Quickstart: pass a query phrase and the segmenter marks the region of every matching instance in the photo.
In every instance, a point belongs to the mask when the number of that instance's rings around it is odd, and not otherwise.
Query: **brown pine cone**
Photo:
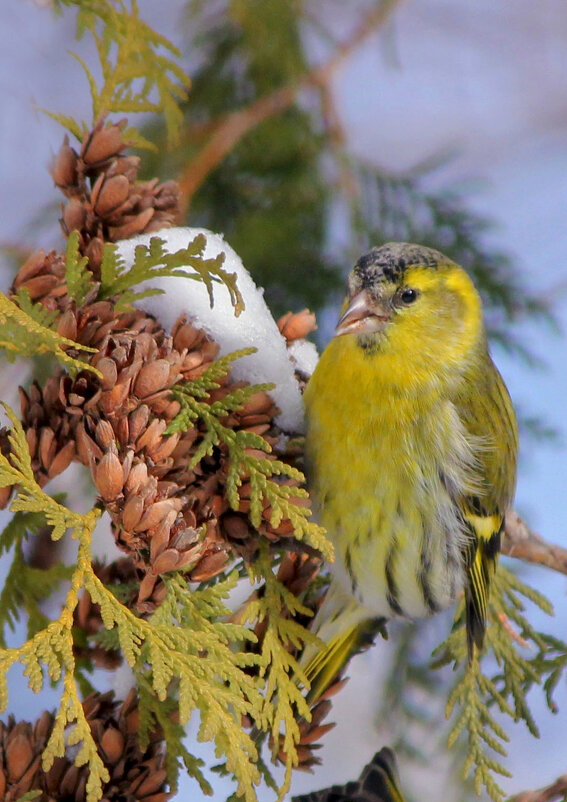
[[[173,385],[198,378],[218,355],[218,346],[186,320],[179,320],[170,335],[141,309],[117,313],[113,299],[96,301],[97,283],[79,309],[67,295],[63,256],[39,252],[31,256],[17,274],[13,288],[26,287],[34,299],[60,315],[56,322],[60,334],[98,351],[88,359],[102,375],[102,380],[88,369],[72,377],[60,369],[41,386],[37,382],[21,395],[22,418],[37,480],[42,486],[77,460],[89,468],[101,499],[110,515],[117,544],[131,557],[142,575],[137,609],[149,613],[164,595],[160,575],[173,570],[185,569],[191,581],[206,581],[223,570],[236,555],[250,561],[256,553],[260,534],[275,543],[293,541],[293,527],[288,519],[274,527],[270,524],[271,508],[265,501],[259,531],[249,522],[251,484],[243,474],[239,510],[230,510],[225,490],[229,465],[227,448],[221,444],[191,470],[188,466],[206,431],[199,421],[187,431],[166,436],[164,432],[181,407],[170,395]],[[124,125],[99,122],[84,139],[78,153],[65,141],[52,166],[53,178],[68,200],[63,215],[63,230],[79,230],[81,251],[87,255],[95,278],[104,242],[171,224],[176,206],[173,188],[153,181],[137,184],[138,159],[125,155]],[[277,411],[269,395],[260,392],[222,422],[229,428],[254,432],[275,446],[280,435],[274,422]],[[313,317],[306,311],[287,317],[284,328],[291,339],[305,333],[314,326]],[[237,386],[227,377],[206,401],[214,404]],[[7,504],[10,490],[4,488],[0,504]],[[284,478],[285,483],[295,487],[296,482]],[[259,452],[261,458],[276,458]]]
[[[288,344],[295,340],[305,338],[308,334],[317,329],[316,318],[315,314],[310,312],[307,308],[298,313],[288,312],[278,319],[277,324],[282,335]]]
[[[198,378],[216,358],[219,348],[207,335],[185,320],[179,320],[168,336],[158,322],[139,309],[117,313],[113,301],[86,301],[79,310],[69,300],[60,275],[60,261],[52,255],[34,259],[34,270],[48,276],[51,264],[58,279],[53,295],[48,292],[40,298],[42,304],[62,312],[58,322],[61,332],[80,343],[99,349],[89,360],[102,374],[102,380],[88,369],[72,377],[62,370],[49,377],[43,387],[35,382],[28,392],[21,391],[21,411],[35,474],[42,486],[76,460],[89,467],[95,485],[111,517],[117,544],[132,557],[142,574],[137,609],[148,613],[164,598],[160,575],[173,570],[186,570],[191,581],[205,581],[222,571],[236,555],[251,560],[257,551],[259,534],[274,542],[293,540],[293,526],[285,519],[276,528],[270,525],[271,509],[266,501],[259,532],[249,522],[251,488],[246,476],[242,476],[239,511],[229,509],[225,489],[229,465],[227,448],[222,444],[190,470],[189,462],[205,433],[201,422],[181,433],[165,436],[165,429],[181,408],[170,392],[175,384]],[[226,427],[260,434],[275,446],[278,434],[274,421],[277,410],[267,393],[257,393],[222,422]],[[213,404],[238,386],[226,378],[206,401]],[[22,269],[26,279],[30,271],[29,260]],[[24,283],[19,273],[14,286]],[[293,486],[297,483],[285,478],[284,482]]]
[[[142,753],[138,741],[139,719],[136,694],[133,690],[123,704],[114,700],[112,692],[91,694],[82,704],[99,752],[110,775],[110,781],[104,784],[102,802],[165,802],[173,796],[167,788],[164,760],[164,745],[163,734],[160,730],[151,734],[149,747]],[[11,715],[6,723],[0,722],[0,798],[5,802],[14,802],[29,791],[40,790],[42,802],[84,802],[88,768],[75,766],[70,755],[56,759],[48,772],[42,771],[41,756],[49,738],[54,722],[54,715],[45,711],[34,724],[22,721],[17,723]]]
[[[63,210],[61,224],[65,235],[76,229],[80,234],[80,251],[89,257],[89,266],[96,276],[101,260],[104,243],[132,237],[147,232],[156,231],[173,224],[178,217],[178,191],[176,183],[171,181],[159,184],[157,179],[143,182],[137,180],[140,162],[139,157],[123,155],[129,143],[124,137],[125,120],[115,124],[101,119],[83,139],[79,152],[72,148],[67,137],[51,165],[51,174],[55,183],[67,198]]]
[[[59,299],[66,296],[67,292],[65,277],[65,261],[64,256],[53,251],[46,254],[44,250],[37,250],[30,255],[18,271],[13,284],[13,292],[24,288],[28,291],[32,301],[41,301],[46,308],[56,311],[60,310]]]

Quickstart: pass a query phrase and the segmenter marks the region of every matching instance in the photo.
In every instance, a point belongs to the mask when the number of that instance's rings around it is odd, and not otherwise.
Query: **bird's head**
[[[438,251],[409,243],[389,243],[373,249],[358,260],[348,279],[348,292],[335,333],[336,337],[354,338],[357,345],[369,355],[379,352],[390,359],[400,369],[404,364],[408,370],[429,371],[453,365],[464,367],[468,359],[484,341],[481,302],[473,283],[465,271]]]

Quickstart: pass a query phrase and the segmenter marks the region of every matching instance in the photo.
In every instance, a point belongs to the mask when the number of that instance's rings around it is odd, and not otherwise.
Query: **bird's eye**
[[[405,305],[409,305],[415,302],[419,294],[417,290],[412,288],[404,288],[400,293],[399,297],[401,302]]]

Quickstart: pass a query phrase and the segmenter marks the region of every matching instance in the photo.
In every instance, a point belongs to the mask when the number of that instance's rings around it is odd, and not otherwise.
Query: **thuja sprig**
[[[81,744],[76,760],[76,765],[89,765],[89,777],[86,788],[88,802],[95,802],[101,797],[103,783],[108,781],[109,775],[98,752],[80,700],[74,676],[75,662],[73,651],[73,614],[78,603],[80,590],[85,584],[86,576],[92,569],[89,556],[90,539],[101,510],[94,509],[84,515],[72,512],[42,491],[34,477],[25,434],[16,416],[7,406],[3,405],[13,427],[9,436],[10,457],[0,454],[0,487],[17,485],[18,492],[11,506],[13,512],[43,513],[47,524],[52,527],[51,538],[57,541],[69,528],[79,543],[78,561],[71,577],[71,584],[59,617],[37,633],[20,647],[0,650],[0,708],[5,709],[8,699],[7,675],[11,666],[18,662],[22,664],[31,689],[38,693],[44,684],[43,666],[53,682],[62,681],[63,688],[59,710],[49,739],[42,758],[44,771],[49,771],[56,757],[64,756],[66,743],[70,745]],[[66,729],[70,723],[74,725],[66,736]]]
[[[176,586],[174,578],[169,580],[167,597],[150,621],[139,618],[121,604],[93,573],[85,585],[92,599],[100,606],[103,623],[108,628],[117,627],[124,656],[134,670],[141,670],[144,676],[150,676],[151,689],[160,701],[168,699],[171,682],[175,683],[178,690],[179,721],[182,725],[187,723],[193,710],[198,709],[201,715],[200,741],[213,740],[219,753],[224,754],[238,784],[238,792],[249,802],[255,801],[254,787],[260,779],[255,765],[256,748],[241,726],[241,715],[257,716],[263,702],[255,681],[243,670],[255,660],[252,655],[230,649],[230,640],[254,639],[253,633],[241,627],[216,621],[218,612],[227,615],[229,611],[220,601],[235,584],[235,576],[206,590],[191,592],[180,577]],[[191,607],[191,612],[187,618],[181,611]],[[212,605],[213,593],[217,603]]]
[[[93,274],[88,268],[88,258],[80,253],[79,246],[80,237],[78,231],[74,231],[69,234],[66,247],[65,274],[68,296],[76,302],[79,307],[83,304],[88,294],[91,290],[93,286]]]
[[[197,781],[202,792],[208,796],[213,796],[213,789],[203,773],[204,761],[191,754],[184,745],[185,729],[177,719],[177,701],[173,697],[160,701],[154,693],[151,684],[150,678],[140,674],[138,678],[139,741],[142,752],[149,746],[152,732],[158,730],[162,732],[165,743],[165,766],[169,783],[172,791],[176,792],[178,788],[179,772],[183,763],[189,775]]]
[[[0,454],[0,487],[17,486],[17,494],[11,506],[12,511],[30,514],[42,513],[51,530],[51,539],[58,540],[68,529],[79,544],[77,562],[72,568],[69,588],[59,616],[19,647],[0,649],[0,707],[5,708],[8,698],[6,675],[13,664],[22,663],[31,689],[36,693],[42,689],[47,676],[62,685],[61,701],[43,757],[43,770],[48,771],[56,758],[64,755],[67,745],[81,745],[75,760],[77,765],[87,765],[90,773],[86,788],[88,802],[98,802],[109,776],[99,753],[80,700],[75,676],[77,667],[73,647],[73,622],[81,591],[86,590],[100,609],[104,627],[116,630],[121,650],[136,674],[147,679],[147,686],[160,702],[174,698],[179,709],[180,726],[185,724],[195,708],[201,713],[200,740],[213,740],[237,780],[239,794],[250,802],[255,799],[254,787],[259,780],[254,742],[242,731],[241,717],[245,715],[260,720],[265,706],[257,682],[246,670],[258,660],[252,654],[231,649],[231,643],[254,640],[255,636],[245,627],[221,622],[229,612],[222,601],[236,581],[235,576],[210,588],[191,592],[181,577],[167,577],[167,597],[149,621],[138,617],[120,602],[94,573],[91,557],[92,533],[100,515],[98,507],[83,515],[71,511],[43,491],[35,481],[24,431],[14,413],[5,407],[12,426],[9,436],[10,455]],[[194,770],[198,780],[202,779],[197,763],[178,749],[178,754],[190,771]],[[17,534],[13,532],[12,543],[16,542]],[[203,780],[203,791],[209,788]]]
[[[96,288],[96,298],[102,300],[113,297],[117,298],[115,306],[117,312],[129,309],[136,302],[148,297],[164,294],[164,289],[145,286],[141,289],[135,289],[139,285],[162,277],[180,277],[204,283],[210,298],[211,308],[214,304],[214,284],[225,285],[236,317],[244,310],[244,301],[238,288],[236,274],[228,272],[223,268],[225,254],[221,253],[211,258],[205,258],[206,237],[199,233],[186,247],[173,252],[167,251],[163,240],[156,236],[151,238],[149,245],[140,244],[135,248],[133,264],[127,267],[115,244],[107,242],[104,246],[101,267],[101,279]],[[92,273],[88,268],[88,259],[81,254],[79,247],[79,232],[75,231],[69,234],[66,250],[66,261],[65,274],[68,293],[80,306],[95,286]],[[39,320],[38,316],[43,308],[40,304],[34,304],[33,309],[40,308],[33,318],[44,326],[52,321],[52,317]],[[20,303],[20,307],[30,315],[30,309]]]
[[[236,282],[236,274],[227,272],[223,267],[225,254],[221,253],[211,258],[204,258],[207,237],[199,233],[186,247],[173,252],[168,252],[163,241],[158,237],[152,237],[149,246],[139,245],[135,248],[133,264],[127,268],[114,243],[105,243],[101,268],[101,284],[98,298],[103,299],[118,295],[116,307],[118,311],[128,308],[134,302],[154,295],[163,294],[165,290],[149,287],[135,291],[135,287],[149,280],[167,276],[172,277],[181,277],[205,283],[212,308],[214,304],[213,288],[215,283],[224,285],[228,291],[236,317],[244,310],[244,302]]]
[[[496,719],[490,709],[495,703],[501,712],[514,718],[514,711],[499,692],[494,682],[483,673],[478,655],[468,664],[466,637],[463,626],[457,625],[451,634],[434,652],[437,657],[434,667],[453,663],[458,669],[457,677],[447,699],[446,718],[454,717],[448,740],[448,746],[452,747],[463,737],[466,741],[465,758],[462,773],[465,778],[472,773],[475,790],[480,795],[483,786],[495,802],[502,802],[505,793],[496,780],[496,775],[507,777],[511,776],[499,759],[507,754],[505,746],[509,739],[501,724]],[[457,622],[462,619],[463,609],[457,612]]]
[[[494,624],[489,635],[489,643],[499,668],[498,672],[494,677],[494,681],[500,693],[513,708],[515,720],[524,722],[533,737],[539,737],[539,730],[534,720],[527,701],[527,692],[532,685],[543,686],[544,680],[543,672],[546,659],[554,656],[561,641],[549,642],[545,634],[537,631],[524,614],[524,600],[527,599],[549,615],[553,615],[553,607],[545,596],[524,583],[514,574],[501,565],[495,577],[492,607]],[[530,652],[535,647],[541,659],[530,660]],[[517,627],[517,637],[510,637],[511,626]],[[562,644],[563,653],[567,653],[567,646]]]
[[[87,363],[68,354],[67,349],[79,352],[95,353],[96,349],[82,345],[60,335],[54,330],[48,327],[46,318],[39,322],[37,313],[31,314],[31,309],[27,306],[25,293],[19,296],[19,305],[15,303],[6,296],[0,292],[0,349],[4,349],[9,358],[51,354],[73,375],[82,370],[89,370],[100,376],[99,371]]]
[[[274,389],[272,384],[250,385],[233,390],[221,399],[210,403],[206,401],[211,390],[219,388],[219,379],[228,373],[231,363],[236,359],[254,353],[255,348],[246,348],[217,359],[199,378],[172,389],[172,393],[181,406],[180,411],[167,428],[166,435],[185,430],[199,420],[204,423],[206,431],[191,460],[190,467],[194,467],[217,446],[224,444],[227,448],[230,457],[226,484],[228,501],[234,510],[238,510],[240,505],[239,489],[245,476],[251,485],[250,520],[254,527],[260,527],[265,499],[271,506],[270,524],[277,528],[283,519],[288,519],[292,524],[295,536],[300,540],[304,540],[321,552],[326,559],[332,560],[332,547],[320,526],[309,520],[310,510],[297,502],[309,496],[304,488],[279,483],[276,477],[287,477],[300,483],[305,481],[304,475],[296,468],[280,460],[263,457],[261,453],[270,454],[272,449],[263,437],[253,432],[232,429],[221,422],[229,413],[239,408],[255,393]]]
[[[32,300],[28,289],[24,287],[20,287],[12,297],[13,301],[18,305],[20,309],[39,324],[48,329],[52,327],[58,316],[56,312],[48,309],[39,302],[35,303]]]
[[[462,731],[466,731],[468,739],[468,752],[462,772],[466,777],[472,770],[476,793],[480,794],[483,786],[493,800],[501,800],[505,793],[493,776],[497,774],[507,777],[512,776],[500,762],[488,753],[486,747],[503,757],[507,754],[503,744],[509,740],[504,730],[489,709],[489,702],[496,702],[501,712],[513,717],[514,713],[503,697],[499,694],[493,682],[483,674],[477,656],[472,663],[467,666],[459,681],[452,690],[448,698],[446,711],[448,717],[458,708],[455,722],[448,739],[449,748],[457,741]]]
[[[87,30],[94,40],[103,77],[100,88],[91,70],[77,54],[73,54],[82,67],[88,80],[91,95],[93,124],[107,114],[125,114],[147,112],[162,113],[165,118],[169,142],[176,143],[183,117],[179,104],[187,100],[187,91],[190,81],[175,59],[180,59],[180,52],[168,39],[156,32],[140,18],[136,0],[127,3],[123,0],[56,0],[57,7],[77,6],[77,29],[79,39]],[[80,140],[90,126],[65,115],[48,113]],[[137,129],[128,128],[124,138],[137,147],[156,148]]]
[[[265,681],[265,705],[262,716],[257,722],[262,729],[271,733],[272,758],[283,757],[286,770],[283,784],[279,791],[281,797],[290,787],[292,769],[298,764],[297,745],[301,736],[298,721],[302,718],[309,721],[311,717],[309,706],[300,688],[308,686],[308,681],[298,662],[292,654],[293,650],[301,651],[306,646],[317,642],[318,638],[295,619],[297,615],[312,615],[312,611],[300,602],[298,598],[278,580],[273,572],[272,563],[267,547],[263,543],[259,555],[250,568],[253,580],[263,580],[262,592],[254,595],[241,614],[244,621],[263,624],[265,628],[262,640],[260,656],[260,675]]]
[[[467,734],[467,755],[464,768],[465,775],[472,771],[477,794],[484,787],[495,802],[502,800],[504,793],[493,775],[510,776],[498,758],[492,755],[506,756],[507,733],[493,715],[494,707],[515,722],[523,721],[533,736],[538,737],[539,733],[528,704],[527,693],[535,685],[544,688],[548,704],[553,713],[556,709],[551,694],[567,664],[567,645],[558,639],[535,630],[524,614],[524,600],[529,600],[549,615],[553,614],[552,606],[545,596],[522,582],[516,575],[500,564],[494,579],[489,606],[489,625],[486,632],[486,647],[498,666],[491,677],[483,673],[478,659],[467,665],[467,648],[464,627],[457,625],[449,637],[435,651],[435,667],[450,664],[462,667],[447,702],[447,716],[454,715],[455,722],[449,736],[449,746],[453,745],[462,734]],[[463,604],[457,614],[457,624],[462,623],[463,609]],[[528,650],[536,648],[538,654],[530,659]]]

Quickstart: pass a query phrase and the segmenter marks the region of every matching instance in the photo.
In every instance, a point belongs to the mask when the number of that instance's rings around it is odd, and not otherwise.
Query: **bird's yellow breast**
[[[465,487],[470,480],[471,451],[454,408],[446,401],[440,384],[421,385],[418,392],[413,381],[393,381],[384,354],[365,351],[353,336],[338,337],[328,345],[304,394],[308,413],[307,457],[309,478],[319,516],[337,550],[336,576],[355,598],[375,615],[423,616],[449,604],[463,587],[463,573],[459,552],[461,523],[448,485]]]

